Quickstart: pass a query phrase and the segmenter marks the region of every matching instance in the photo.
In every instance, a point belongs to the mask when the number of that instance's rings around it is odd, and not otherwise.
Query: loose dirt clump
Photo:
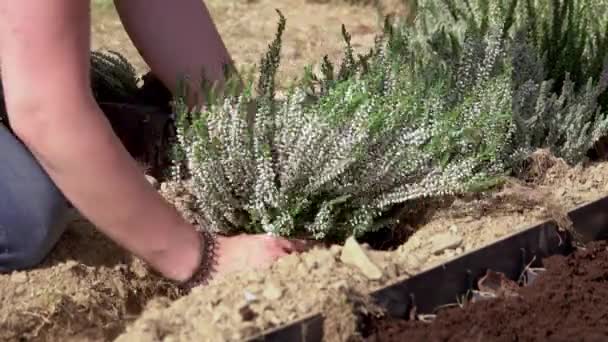
[[[542,176],[529,183],[510,179],[501,188],[494,191],[455,199],[451,205],[436,211],[427,223],[416,227],[416,231],[407,242],[398,248],[397,254],[408,259],[421,260],[421,269],[427,269],[464,253],[488,244],[496,240],[545,220],[552,219],[563,229],[569,229],[571,223],[565,213],[585,203],[599,199],[608,193],[608,163],[598,163],[582,166],[571,167],[558,158],[543,156],[545,168]],[[451,248],[440,248],[445,245]]]
[[[167,284],[147,272],[146,267],[138,260],[131,257],[110,241],[95,231],[91,225],[76,213],[72,213],[68,230],[58,246],[44,263],[35,269],[0,275],[0,341],[28,340],[45,341],[69,340],[102,341],[111,340],[123,331],[124,326],[138,315],[149,298],[156,296],[165,296],[174,297],[176,292]]]
[[[330,318],[325,327],[328,339],[334,341],[343,341],[356,330],[357,314],[352,304],[362,301],[361,291],[371,281],[355,269],[345,266],[339,262],[341,248],[336,247],[329,249],[318,249],[302,255],[290,255],[280,260],[267,272],[248,272],[232,275],[222,280],[215,281],[208,286],[194,289],[191,294],[172,303],[159,303],[145,311],[140,320],[116,341],[178,341],[195,340],[226,341],[241,340],[259,333],[266,329],[274,327],[321,310]]]
[[[365,294],[399,277],[405,278],[453,258],[463,253],[480,247],[546,219],[563,218],[566,211],[585,202],[602,197],[608,188],[608,164],[592,165],[586,168],[564,168],[561,163],[557,163],[545,173],[544,181],[534,184],[524,184],[514,181],[508,182],[500,189],[494,192],[456,199],[451,205],[435,212],[427,222],[415,227],[416,231],[409,240],[395,250],[381,251],[354,244],[364,251],[347,251],[353,244],[314,249],[301,255],[292,255],[278,261],[273,267],[263,272],[247,272],[216,281],[206,287],[197,289],[187,296],[172,303],[166,302],[149,309],[120,337],[118,341],[159,341],[204,339],[218,341],[239,339],[252,336],[264,330],[321,311],[325,316],[325,341],[342,341],[357,336],[358,310],[367,308]],[[189,197],[181,189],[178,208],[190,208],[182,202]],[[345,258],[343,253],[353,253]],[[352,258],[366,258],[357,261]]]
[[[568,256],[554,256],[543,260],[546,271],[541,273],[532,285],[520,288],[511,294],[466,305],[462,308],[456,307],[440,311],[431,324],[419,321],[387,320],[375,323],[372,329],[376,331],[369,337],[368,341],[449,341],[604,341],[608,339],[608,288],[606,284],[608,277],[608,242],[602,241],[592,243]]]

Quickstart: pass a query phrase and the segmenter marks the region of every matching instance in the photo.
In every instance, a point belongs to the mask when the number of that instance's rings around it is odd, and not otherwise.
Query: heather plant
[[[397,223],[396,218],[390,214],[396,206],[416,205],[421,200],[463,192],[482,185],[504,170],[505,147],[511,131],[511,93],[508,63],[504,63],[500,34],[471,35],[458,68],[441,67],[427,56],[419,56],[415,44],[410,44],[405,33],[387,27],[370,53],[355,58],[345,29],[345,55],[337,71],[329,60],[324,60],[322,78],[309,75],[303,82],[291,88],[283,99],[276,99],[274,83],[280,60],[281,34],[286,23],[282,16],[277,35],[263,59],[257,84],[250,82],[242,93],[210,99],[202,108],[188,110],[183,99],[177,101],[176,177],[190,177],[201,218],[216,230],[262,232],[285,236],[301,236],[319,239],[339,239],[352,234],[359,235]],[[461,73],[465,82],[454,88],[455,73]],[[254,106],[254,119],[250,120],[252,102]]]
[[[136,71],[126,58],[118,52],[112,51],[92,51],[90,60],[91,62],[91,79],[92,89],[95,97],[98,102],[108,102],[125,103],[132,102],[139,90],[138,85],[139,79]]]
[[[554,91],[556,81],[543,79],[544,67],[539,52],[523,38],[523,32],[516,42],[513,54],[515,68],[512,76],[514,122],[516,127],[513,143],[516,147],[516,154],[520,160],[537,148],[548,147],[555,154],[573,165],[582,161],[586,158],[587,153],[600,138],[608,134],[608,114],[605,108],[601,106],[601,97],[606,94],[608,83],[608,63],[604,64],[602,70],[579,88],[569,72],[565,74],[558,91]]]
[[[589,78],[596,77],[601,71],[608,52],[608,0],[467,0],[463,1],[445,0],[415,0],[417,13],[414,25],[424,43],[434,50],[442,50],[442,44],[433,44],[434,40],[444,41],[448,38],[456,45],[463,45],[466,32],[473,31],[484,34],[490,27],[500,27],[504,36],[513,39],[521,31],[525,31],[529,43],[537,49],[542,57],[545,73],[545,80],[550,79],[554,80],[553,91],[559,91],[567,73],[577,89],[584,86]]]
[[[512,64],[511,86],[513,93],[513,118],[515,125],[511,142],[513,154],[509,163],[516,169],[531,151],[540,148],[549,148],[555,155],[575,164],[584,160],[589,150],[599,138],[606,135],[606,108],[608,104],[608,94],[605,83],[605,63],[608,59],[608,1],[562,0],[476,0],[458,1],[448,0],[436,1],[418,0],[417,5],[417,16],[409,30],[421,50],[433,59],[438,57],[446,64],[453,68],[462,60],[463,47],[471,43],[471,35],[485,35],[490,30],[499,30]],[[467,83],[466,78],[457,73],[458,83]]]

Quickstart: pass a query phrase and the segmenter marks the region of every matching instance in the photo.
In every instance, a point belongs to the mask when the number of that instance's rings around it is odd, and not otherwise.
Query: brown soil
[[[221,341],[242,338],[316,312],[323,312],[326,317],[325,340],[330,341],[343,341],[356,335],[358,311],[366,307],[366,294],[398,277],[407,277],[466,252],[487,244],[547,218],[561,218],[566,210],[600,197],[608,190],[608,164],[591,165],[586,168],[569,168],[556,160],[538,185],[529,186],[510,182],[500,191],[471,198],[456,199],[449,207],[437,211],[424,225],[413,227],[416,231],[410,239],[396,250],[390,251],[367,250],[368,257],[383,271],[381,279],[369,279],[357,268],[341,261],[342,246],[334,246],[329,249],[319,248],[301,255],[293,255],[280,260],[267,272],[243,272],[215,282],[206,287],[196,289],[189,295],[174,302],[158,301],[150,308],[120,337],[119,341],[147,341],[205,339]],[[190,196],[183,186],[164,185],[162,193],[169,198],[174,197],[178,207],[188,215]]]
[[[173,288],[149,273],[143,263],[127,254],[116,245],[94,230],[92,226],[77,213],[73,211],[68,230],[50,257],[36,269],[0,276],[0,341],[28,340],[45,341],[100,341],[111,340],[122,331],[124,324],[136,318],[149,298],[157,296],[167,296],[174,299],[176,292]]]
[[[381,272],[381,278],[371,279],[357,267],[342,261],[343,248],[337,245],[327,249],[317,248],[301,255],[292,255],[278,261],[271,269],[264,272],[243,272],[216,281],[206,287],[197,288],[188,296],[175,300],[166,297],[166,293],[173,293],[171,288],[148,273],[141,263],[102,236],[85,220],[75,213],[70,228],[47,262],[33,270],[0,276],[0,340],[51,340],[112,341],[117,335],[119,341],[201,340],[231,340],[253,335],[262,331],[320,311],[326,314],[326,341],[342,341],[357,334],[358,310],[366,308],[366,293],[400,277],[407,277],[472,249],[477,248],[549,217],[555,216],[555,208],[571,208],[603,196],[608,189],[608,163],[593,164],[585,168],[569,168],[560,163],[555,163],[540,183],[534,186],[510,184],[500,191],[479,196],[457,199],[451,205],[436,212],[423,225],[411,227],[415,232],[411,238],[397,249],[390,251],[365,251]],[[193,199],[185,185],[162,183],[160,192],[188,217]]]
[[[387,342],[394,341],[571,341],[606,341],[608,337],[608,243],[603,241],[591,243],[567,257],[561,256],[553,256],[544,260],[545,271],[531,285],[519,288],[512,292],[498,297],[440,311],[431,323],[419,321],[391,320],[389,319],[374,323],[372,330],[377,331],[366,340]]]

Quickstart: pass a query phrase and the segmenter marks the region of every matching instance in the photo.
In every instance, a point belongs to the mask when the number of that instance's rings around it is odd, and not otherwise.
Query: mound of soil
[[[328,248],[317,248],[301,255],[292,255],[282,259],[265,272],[243,272],[213,282],[208,286],[195,289],[191,294],[173,302],[162,300],[156,301],[119,337],[118,341],[211,340],[218,341],[239,340],[317,312],[323,312],[325,319],[325,341],[344,341],[356,336],[361,310],[375,309],[367,303],[367,294],[399,277],[408,277],[469,251],[491,243],[497,239],[516,232],[547,218],[561,218],[561,213],[585,202],[600,198],[608,188],[608,164],[604,163],[581,168],[568,168],[557,159],[541,180],[533,185],[510,183],[499,191],[457,199],[447,206],[438,210],[418,226],[407,228],[415,231],[408,241],[392,251],[364,250],[370,260],[380,269],[382,277],[372,279],[342,258],[344,247],[337,245]],[[160,192],[189,218],[194,219],[195,215],[190,215],[192,197],[189,193],[187,184],[164,183]]]
[[[194,290],[187,296],[177,299],[173,289],[148,273],[140,262],[97,232],[89,222],[76,215],[68,232],[46,262],[32,270],[10,274],[0,274],[0,340],[111,341],[116,338],[121,341],[210,340],[214,341],[239,340],[320,311],[325,314],[325,341],[344,341],[357,335],[360,311],[374,308],[367,304],[367,293],[396,279],[410,276],[476,248],[584,203],[604,196],[608,189],[608,163],[600,163],[581,168],[569,168],[560,163],[555,163],[544,175],[543,180],[533,185],[509,184],[499,191],[457,199],[433,213],[419,224],[402,228],[413,231],[413,235],[398,248],[382,251],[363,248],[364,252],[344,258],[346,247],[337,245],[330,248],[317,248],[300,255],[292,255],[280,260],[268,270],[261,272],[241,272]],[[163,182],[160,187],[161,194],[191,221],[197,216],[191,214],[194,199],[188,185]],[[353,260],[366,255],[369,260],[353,266]],[[361,270],[362,265],[373,269]],[[380,277],[373,276],[380,269]]]
[[[468,304],[462,308],[454,307],[439,311],[432,323],[389,319],[374,322],[370,330],[375,331],[367,340],[388,342],[393,341],[604,341],[608,339],[608,242],[603,241],[591,243],[568,256],[555,256],[547,258],[543,262],[546,269],[531,285],[516,289],[512,294]]]
[[[0,275],[0,341],[111,341],[123,331],[125,325],[134,320],[140,313],[150,298],[161,296],[176,299],[177,290],[151,273],[140,260],[134,258],[94,229],[92,225],[73,210],[68,229],[58,245],[44,263],[34,269]]]

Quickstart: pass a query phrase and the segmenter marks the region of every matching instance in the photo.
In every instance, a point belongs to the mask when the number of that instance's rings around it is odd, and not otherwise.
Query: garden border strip
[[[527,265],[540,266],[543,258],[553,255],[569,253],[568,234],[559,230],[554,220],[548,220],[531,227],[504,237],[490,244],[471,251],[416,275],[398,280],[371,293],[372,298],[392,316],[398,318],[407,318],[414,309],[416,314],[432,313],[439,306],[457,303],[458,298],[474,289],[475,281],[484,275],[487,270],[504,273],[509,279],[515,280],[519,278]],[[602,239],[608,237],[608,197],[604,197],[577,207],[567,213],[573,224],[573,230],[583,242]]]
[[[322,341],[324,330],[324,318],[322,314],[318,313],[270,330],[268,330],[259,335],[247,340],[249,342],[281,342],[285,341],[294,342],[318,342]]]
[[[557,254],[565,254],[570,251],[569,234],[560,230],[554,220],[548,220],[502,238],[490,244],[471,251],[413,276],[406,276],[371,292],[371,296],[379,306],[386,310],[389,315],[398,318],[407,318],[413,313],[419,314],[432,313],[437,307],[456,303],[458,298],[469,293],[475,286],[475,281],[485,274],[487,270],[504,273],[509,279],[517,280],[528,265],[534,267],[542,265],[542,259]],[[573,224],[573,231],[582,242],[597,240],[608,239],[608,195],[574,208],[567,213]],[[324,319],[322,313],[317,313],[302,319],[264,332],[256,337],[246,340],[251,342],[282,341],[322,342]]]
[[[475,281],[484,275],[488,269],[503,273],[510,279],[517,279],[523,271],[526,265],[536,257],[536,261],[548,256],[558,254],[564,254],[566,245],[557,230],[556,225],[549,222],[545,222],[515,234],[508,236],[488,245],[464,254],[456,258],[413,276],[400,279],[389,285],[372,292],[371,295],[377,304],[386,309],[388,314],[394,317],[406,319],[414,309],[416,314],[429,314],[439,306],[456,303],[459,297],[467,293],[475,287]]]

